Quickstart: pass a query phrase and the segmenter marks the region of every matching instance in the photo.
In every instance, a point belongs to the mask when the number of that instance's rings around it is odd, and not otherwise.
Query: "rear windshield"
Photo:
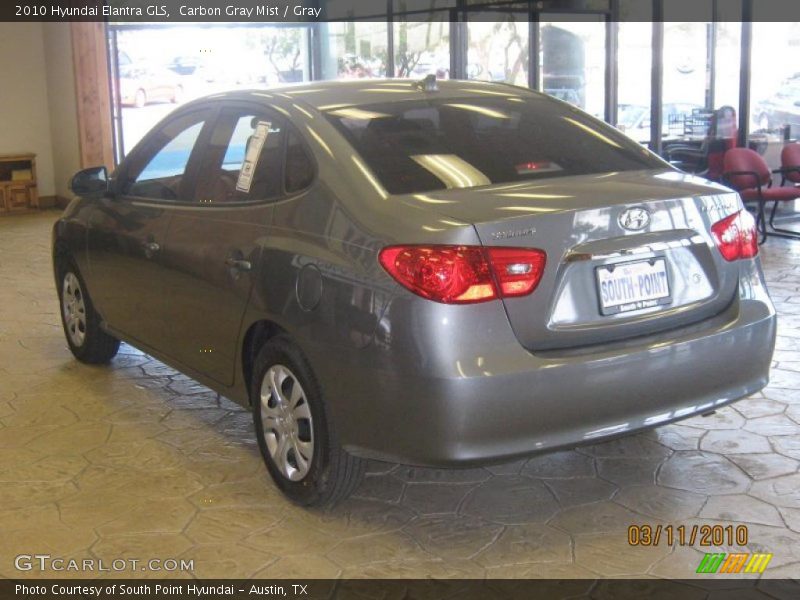
[[[544,98],[511,95],[501,98],[438,99],[419,101],[404,101],[336,109],[326,112],[327,117],[346,137],[390,194],[419,193],[450,188],[464,188],[549,177],[593,174],[645,169],[663,168],[664,164],[627,136],[575,109]]]

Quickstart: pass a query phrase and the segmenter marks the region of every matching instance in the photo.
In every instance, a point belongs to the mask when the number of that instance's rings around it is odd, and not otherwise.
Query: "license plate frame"
[[[635,311],[653,307],[667,305],[672,303],[672,291],[669,271],[665,256],[656,256],[658,257],[601,265],[594,268],[594,276],[600,314],[606,316]],[[637,298],[625,299],[618,302],[604,302],[603,288],[602,284],[612,278],[604,278],[601,273],[613,273],[618,269],[622,269],[629,273],[628,277],[638,275],[637,270],[648,271],[652,274],[656,275],[664,273],[662,285],[666,287],[666,294],[662,290],[656,294],[652,294],[648,297],[641,296]],[[637,280],[631,289],[641,291],[642,284]],[[654,287],[658,286],[658,281],[651,281]],[[647,270],[641,267],[647,264]]]

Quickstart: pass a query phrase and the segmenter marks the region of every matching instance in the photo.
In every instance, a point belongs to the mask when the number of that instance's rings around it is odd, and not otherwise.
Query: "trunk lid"
[[[710,225],[742,208],[737,195],[726,188],[672,170],[611,173],[418,194],[402,198],[405,203],[425,206],[443,215],[472,223],[483,245],[538,248],[547,252],[547,266],[538,287],[531,295],[503,300],[512,327],[521,344],[532,351],[583,346],[654,333],[709,318],[727,308],[738,291],[738,266],[721,258],[710,233]]]

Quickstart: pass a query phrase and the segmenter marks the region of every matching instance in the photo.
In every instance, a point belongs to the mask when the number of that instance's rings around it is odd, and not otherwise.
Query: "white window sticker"
[[[253,180],[253,176],[262,150],[271,126],[271,122],[263,121],[259,121],[256,125],[254,132],[249,138],[245,155],[236,186],[236,190],[245,193],[249,193]]]

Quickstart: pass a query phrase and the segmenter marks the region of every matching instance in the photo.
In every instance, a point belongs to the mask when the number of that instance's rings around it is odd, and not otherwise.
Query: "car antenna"
[[[422,79],[416,82],[415,83],[415,87],[420,90],[426,92],[438,92],[439,90],[435,74],[428,74]]]

